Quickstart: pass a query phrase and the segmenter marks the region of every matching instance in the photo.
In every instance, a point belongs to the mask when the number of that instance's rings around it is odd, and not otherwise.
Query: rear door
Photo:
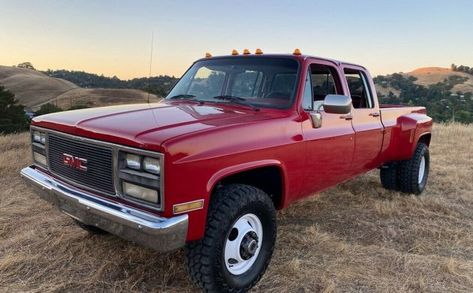
[[[351,114],[353,128],[355,131],[355,149],[352,162],[351,171],[353,175],[365,172],[378,166],[380,153],[382,147],[383,135],[383,127],[380,115],[378,101],[375,99],[374,90],[369,73],[363,68],[356,66],[344,65],[343,69],[345,77],[344,81],[346,82],[353,104],[352,116]]]

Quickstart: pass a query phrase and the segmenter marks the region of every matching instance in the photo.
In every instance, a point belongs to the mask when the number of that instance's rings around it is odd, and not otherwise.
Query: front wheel
[[[266,193],[254,187],[241,184],[232,184],[221,188],[214,194],[210,205],[205,235],[201,241],[188,244],[187,249],[188,266],[191,277],[201,288],[208,292],[245,292],[256,284],[262,276],[270,262],[276,237],[276,212],[272,201]]]

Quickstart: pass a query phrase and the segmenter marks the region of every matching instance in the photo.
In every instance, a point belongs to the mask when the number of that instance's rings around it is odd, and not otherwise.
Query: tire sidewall
[[[234,215],[229,215],[229,221],[226,221],[224,230],[220,241],[219,242],[219,255],[217,260],[219,269],[218,271],[221,272],[221,277],[226,284],[232,288],[245,288],[249,286],[257,279],[261,276],[261,272],[265,270],[272,255],[273,247],[276,237],[274,215],[265,202],[257,201],[243,207]],[[231,229],[238,219],[242,216],[249,213],[256,215],[261,222],[263,229],[263,235],[262,246],[256,260],[248,271],[240,275],[233,275],[228,270],[225,263],[225,244]]]
[[[417,177],[420,171],[420,167],[421,161],[424,156],[425,160],[425,166],[424,175],[421,182],[419,183],[417,179],[417,185],[418,193],[420,194],[425,189],[429,173],[430,163],[430,156],[428,148],[425,144],[421,144],[422,149],[418,158],[417,159],[417,171],[416,173]]]

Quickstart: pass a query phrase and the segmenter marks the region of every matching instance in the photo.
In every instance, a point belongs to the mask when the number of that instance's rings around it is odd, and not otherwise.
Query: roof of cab
[[[366,69],[366,68],[358,64],[336,60],[334,59],[303,54],[299,55],[291,54],[276,54],[272,53],[268,54],[256,54],[252,53],[254,54],[249,54],[227,55],[213,56],[201,58],[195,62],[206,60],[218,59],[237,58],[271,58],[279,57],[295,59],[301,60],[312,59],[331,62],[338,66],[343,65],[356,66],[361,68]]]

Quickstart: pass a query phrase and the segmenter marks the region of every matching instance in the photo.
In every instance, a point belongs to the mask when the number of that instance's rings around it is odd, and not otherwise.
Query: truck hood
[[[185,102],[180,103],[164,101],[156,104],[146,104],[126,105],[61,112],[39,116],[33,119],[32,125],[46,128],[79,136],[156,151],[163,151],[162,144],[169,139],[197,132],[204,131],[217,127],[230,127],[237,124],[245,124],[267,119],[274,116],[274,111],[267,112],[263,111],[257,112],[249,108],[226,105],[202,105]]]

